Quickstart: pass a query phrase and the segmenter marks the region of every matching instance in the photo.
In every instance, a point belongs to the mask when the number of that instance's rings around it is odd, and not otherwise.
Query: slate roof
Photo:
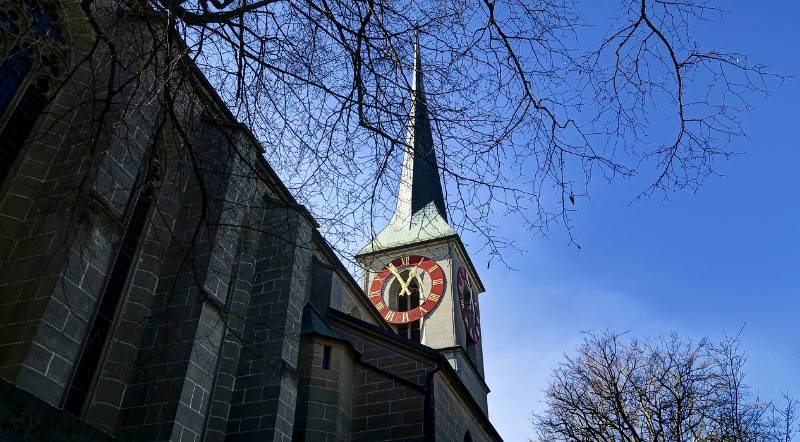
[[[331,328],[331,327],[318,311],[309,302],[304,306],[301,327],[301,336],[314,334],[340,340],[347,340],[341,336],[341,335]]]

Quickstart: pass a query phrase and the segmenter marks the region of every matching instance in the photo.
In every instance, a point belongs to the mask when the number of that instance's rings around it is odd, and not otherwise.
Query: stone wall
[[[347,339],[360,357],[354,365],[352,441],[370,441],[391,440],[414,441],[423,440],[425,435],[426,384],[429,374],[435,370],[438,362],[436,358],[421,349],[417,350],[413,346],[419,346],[401,337],[391,338],[382,336],[373,332],[357,331],[337,321],[337,331]],[[404,348],[395,339],[406,342],[413,348]]]
[[[354,354],[346,343],[341,341],[312,336],[302,338],[299,376],[297,410],[293,437],[294,441],[324,442],[329,441],[349,441],[352,428],[352,414]],[[326,357],[327,352],[327,368],[323,361]]]
[[[425,397],[422,389],[363,365],[357,366],[354,374],[355,378],[352,436],[352,441],[424,441],[424,419]]]
[[[83,65],[53,100],[0,190],[0,377],[16,385],[1,385],[0,414],[25,417],[12,427],[9,420],[0,423],[0,437],[18,432],[27,440],[58,440],[63,434],[78,440],[107,440],[110,433],[122,440],[218,441],[377,440],[419,441],[433,436],[433,391],[429,382],[441,362],[431,350],[387,334],[383,324],[319,235],[304,209],[295,203],[260,156],[260,150],[187,64],[170,69],[182,81],[159,83],[154,66],[99,109],[97,97],[108,90],[108,83],[90,81],[93,74],[108,72],[102,64],[93,71]],[[127,48],[116,85],[141,72],[153,17],[118,10],[116,2],[101,0],[97,4],[101,25],[107,26],[116,45]],[[311,298],[322,311],[332,307],[354,312],[372,322],[358,330],[343,328],[343,340],[300,336],[303,308]],[[126,266],[113,278],[135,207],[144,195],[152,200]],[[87,397],[71,409],[83,422],[54,407],[64,407],[79,363],[92,365]],[[177,114],[166,115],[151,94],[163,84],[171,88]],[[319,278],[327,290],[312,297],[312,258],[325,257],[328,272]],[[105,330],[97,318],[112,282],[119,286]],[[322,367],[325,347],[331,348],[330,366]],[[101,344],[92,350],[85,345],[93,334]]]
[[[272,373],[274,367],[280,373],[263,392],[264,399],[273,398],[271,387],[279,384],[281,401],[267,413],[262,430],[271,431],[278,425],[282,433],[290,435],[294,402],[292,372],[297,359],[299,313],[307,295],[304,280],[308,264],[310,229],[295,207],[264,210],[267,187],[259,150],[232,120],[227,122],[200,82],[188,81],[196,73],[174,69],[182,82],[173,92],[178,113],[166,119],[153,98],[159,58],[136,52],[150,46],[149,17],[117,11],[118,3],[97,2],[99,23],[110,31],[115,44],[132,50],[123,52],[117,82],[124,83],[127,75],[140,75],[100,110],[95,96],[108,92],[103,80],[104,67],[82,65],[49,105],[0,192],[0,376],[53,405],[61,406],[96,312],[134,204],[155,158],[160,170],[151,208],[132,264],[121,283],[125,287],[102,349],[83,358],[100,361],[92,380],[92,394],[78,413],[89,423],[125,438],[193,440],[205,432],[212,439],[242,431],[236,410],[230,410],[235,380]],[[256,362],[249,356],[266,343],[274,347]],[[242,352],[242,337],[246,334],[254,340]],[[249,233],[233,226],[249,223]],[[142,60],[154,62],[142,71]],[[192,151],[183,148],[192,141]]]
[[[488,415],[488,404],[487,397],[489,390],[481,375],[462,347],[452,347],[454,348],[440,350],[440,351],[459,375],[460,379],[467,388],[484,413]]]
[[[467,403],[463,397],[459,395],[457,388],[443,373],[437,373],[433,384],[436,407],[435,421],[436,431],[436,441],[449,442],[463,442],[468,431],[473,441],[487,441],[498,440],[495,434],[488,432],[482,422],[483,420]]]
[[[300,340],[299,338],[302,310],[308,299],[308,286],[311,261],[310,224],[295,210],[277,207],[265,210],[261,237],[255,262],[255,270],[246,318],[243,342],[228,420],[228,440],[291,440],[297,391],[297,364]]]
[[[100,115],[90,100],[98,86],[93,82],[90,66],[77,66],[73,78],[49,102],[0,188],[0,312],[0,375],[52,404],[59,404],[83,338],[111,252],[110,246],[119,232],[101,225],[77,221],[79,215],[91,219],[96,213],[92,205],[80,204],[76,216],[67,216],[75,205],[78,186],[97,165],[89,154],[89,140],[98,128],[95,119]],[[80,55],[79,48],[85,39],[86,29],[78,23],[69,22],[71,43],[76,45],[72,59]],[[107,144],[98,139],[97,150],[102,152]]]

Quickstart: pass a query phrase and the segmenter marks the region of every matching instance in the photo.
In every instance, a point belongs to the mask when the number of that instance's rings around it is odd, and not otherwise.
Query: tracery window
[[[67,64],[68,51],[66,41],[66,32],[59,20],[60,10],[57,4],[40,0],[14,0],[1,3],[0,9],[0,185],[4,182],[21,149],[48,101],[55,94],[56,86],[63,78]]]

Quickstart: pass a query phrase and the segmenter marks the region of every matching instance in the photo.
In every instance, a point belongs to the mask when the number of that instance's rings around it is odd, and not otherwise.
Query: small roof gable
[[[322,316],[309,302],[304,306],[301,327],[301,336],[315,334],[339,340],[345,340],[342,336],[330,327],[326,320]]]

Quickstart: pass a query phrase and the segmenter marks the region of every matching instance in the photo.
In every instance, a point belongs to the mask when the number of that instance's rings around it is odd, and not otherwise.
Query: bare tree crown
[[[545,391],[544,410],[532,418],[540,440],[566,442],[609,441],[643,441],[676,442],[685,441],[790,442],[797,433],[797,401],[787,397],[782,407],[756,397],[745,382],[745,356],[739,348],[738,339],[727,339],[717,343],[704,340],[695,343],[672,336],[649,341],[631,340],[615,333],[589,334],[583,344],[556,369],[549,387]]]
[[[308,204],[337,249],[348,252],[375,233],[375,220],[390,215],[397,187],[407,114],[412,41],[419,36],[423,48],[428,94],[447,202],[454,228],[481,236],[492,258],[511,243],[498,236],[492,225],[497,216],[515,215],[532,231],[546,231],[553,222],[571,231],[570,214],[593,178],[641,177],[641,196],[699,186],[714,169],[717,159],[729,155],[729,143],[742,133],[738,117],[752,99],[764,93],[770,73],[741,54],[707,47],[695,37],[695,27],[723,16],[725,11],[707,1],[624,0],[603,39],[588,41],[578,7],[570,0],[527,1],[287,0],[143,0],[128,2],[129,8],[151,11],[166,17],[167,31],[183,40],[174,58],[188,57],[198,65],[239,119],[254,131],[266,149],[266,155],[301,203]],[[656,115],[671,122],[654,132],[649,120]],[[90,18],[94,1],[81,3]],[[168,82],[170,69],[160,71]]]

